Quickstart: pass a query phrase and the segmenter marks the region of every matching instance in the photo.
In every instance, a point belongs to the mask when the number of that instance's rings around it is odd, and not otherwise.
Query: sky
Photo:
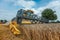
[[[47,8],[51,8],[53,10],[57,12],[54,14],[57,14],[58,18],[57,20],[60,20],[60,0],[0,0],[0,19],[5,19],[10,20],[14,17],[16,16],[18,10],[21,9],[27,10],[28,9],[33,10],[35,14],[38,14],[36,15],[41,16],[41,12],[45,9]]]

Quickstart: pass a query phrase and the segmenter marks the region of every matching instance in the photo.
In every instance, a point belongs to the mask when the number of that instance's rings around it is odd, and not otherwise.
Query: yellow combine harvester
[[[39,23],[44,21],[41,21],[39,17],[35,14],[34,15],[33,11],[29,10],[26,11],[22,9],[21,9],[19,10],[18,11],[16,17],[12,19],[9,26],[11,31],[13,32],[11,33],[14,33],[16,35],[21,34],[21,32],[18,28],[18,25],[22,24],[26,24]]]
[[[21,17],[23,16],[23,17],[27,16],[27,12],[26,14],[24,9],[23,11],[22,9],[18,11],[16,17],[12,19],[9,25],[10,29],[14,35],[22,34],[21,33],[21,32],[18,28],[17,29],[18,25],[23,24],[31,24],[31,21]],[[31,11],[29,9],[28,13],[29,11],[31,12],[33,11]]]

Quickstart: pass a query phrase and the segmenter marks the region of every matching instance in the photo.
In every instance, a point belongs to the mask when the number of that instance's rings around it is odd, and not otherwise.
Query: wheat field
[[[47,24],[43,23],[45,24],[29,24],[25,25],[27,24],[23,25],[21,25],[20,24],[19,29],[22,33],[22,34],[17,36],[13,35],[9,29],[8,25],[6,28],[6,26],[2,26],[1,24],[0,29],[0,40],[60,40],[60,23],[51,23]]]

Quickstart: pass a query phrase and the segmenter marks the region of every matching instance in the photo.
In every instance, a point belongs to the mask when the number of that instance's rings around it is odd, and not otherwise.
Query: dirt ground
[[[21,35],[15,36],[10,30],[8,25],[0,25],[0,40],[60,40],[60,23],[52,23],[48,24],[30,24],[24,25],[20,25],[19,28],[22,33]]]

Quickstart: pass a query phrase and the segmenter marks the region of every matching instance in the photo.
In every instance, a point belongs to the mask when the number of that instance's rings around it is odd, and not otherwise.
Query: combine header
[[[11,21],[9,27],[10,25],[10,29],[15,35],[20,34],[21,34],[21,32],[18,28],[17,29],[18,25],[25,24],[30,24],[37,23],[41,23],[46,22],[47,24],[48,20],[47,19],[45,20],[47,21],[43,20],[45,18],[42,19],[39,17],[35,14],[34,13],[33,11],[29,10],[25,11],[27,10],[19,9],[21,10],[18,10],[16,17],[14,17]]]

